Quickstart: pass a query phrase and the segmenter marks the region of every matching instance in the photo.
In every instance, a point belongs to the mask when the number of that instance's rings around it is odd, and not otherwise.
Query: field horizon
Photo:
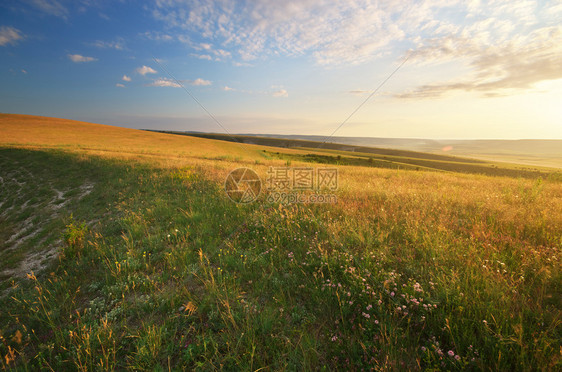
[[[352,144],[319,144],[313,140],[147,131],[30,115],[0,114],[0,320],[0,364],[4,370],[326,370],[470,370],[556,371],[562,367],[562,276],[560,268],[562,241],[562,176],[558,168],[439,154]],[[331,171],[333,183],[321,184],[320,173]],[[307,174],[313,175],[308,188],[302,186]],[[244,178],[248,171],[256,175],[252,180]]]
[[[510,139],[443,139],[421,138],[401,138],[341,136],[334,136],[330,137],[318,135],[278,134],[265,134],[237,133],[232,135],[238,138],[243,138],[251,144],[250,137],[265,138],[270,138],[302,141],[323,142],[345,146],[351,149],[355,147],[369,147],[429,153],[439,155],[452,156],[483,160],[496,161],[525,165],[562,168],[562,139],[544,139],[532,138]],[[190,134],[197,136],[202,135],[210,136],[215,135],[223,136],[225,134],[193,131],[176,131],[161,129],[152,131],[167,133]]]

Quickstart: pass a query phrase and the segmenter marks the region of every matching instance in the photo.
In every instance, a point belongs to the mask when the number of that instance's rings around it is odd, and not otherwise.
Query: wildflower
[[[391,292],[390,294],[393,298],[395,296],[395,292]]]
[[[421,348],[422,352],[425,352],[426,351],[426,347],[422,346]]]
[[[378,322],[380,321],[376,320],[373,322],[377,325],[380,323]]]
[[[372,309],[372,305],[369,304],[366,308],[367,311],[371,309]]]
[[[461,359],[459,355],[455,355],[455,360],[459,361]]]
[[[338,337],[335,335],[331,338],[332,343],[333,342],[335,342],[336,341]]]
[[[368,318],[366,319],[370,318],[370,315],[366,313],[362,312],[362,315],[366,318]]]
[[[449,356],[453,357],[455,354],[452,350],[449,350],[448,353]]]

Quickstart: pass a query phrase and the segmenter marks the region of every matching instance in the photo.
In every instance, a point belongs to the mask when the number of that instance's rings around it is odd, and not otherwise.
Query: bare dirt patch
[[[55,236],[56,232],[48,231],[48,226],[52,226],[52,222],[68,214],[68,208],[72,203],[80,200],[92,192],[95,186],[94,182],[86,181],[78,187],[63,189],[58,189],[48,182],[41,180],[22,166],[18,164],[16,169],[9,170],[0,177],[0,222],[3,226],[4,241],[0,241],[0,263],[0,275],[12,279],[26,278],[29,273],[39,274],[58,256],[62,241]],[[19,260],[9,258],[18,255]],[[1,294],[6,295],[9,289]]]

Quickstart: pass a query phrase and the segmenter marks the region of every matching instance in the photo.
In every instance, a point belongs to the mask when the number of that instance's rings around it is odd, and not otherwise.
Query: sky
[[[50,116],[133,128],[238,133],[260,133],[448,139],[562,139],[562,0],[542,1],[513,0],[471,1],[439,0],[158,0],[149,2],[121,0],[5,0],[0,3],[0,112]]]

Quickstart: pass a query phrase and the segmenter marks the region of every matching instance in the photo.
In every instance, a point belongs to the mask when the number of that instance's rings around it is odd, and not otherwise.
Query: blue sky
[[[359,136],[421,138],[562,138],[562,1],[497,0],[493,1],[391,0],[261,0],[245,1],[159,0],[155,2],[94,0],[10,0],[0,3],[0,112],[52,116],[128,127],[222,132],[170,74],[195,96],[231,133],[272,133],[329,135],[406,59],[406,63],[335,133],[339,136]]]

